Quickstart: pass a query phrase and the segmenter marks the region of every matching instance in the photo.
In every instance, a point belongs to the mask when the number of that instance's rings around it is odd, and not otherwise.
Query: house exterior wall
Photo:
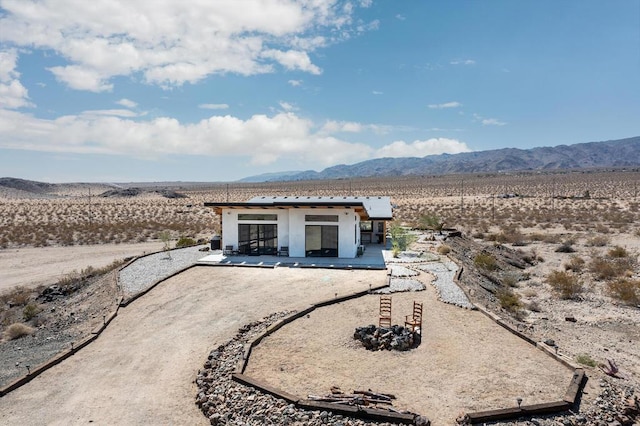
[[[355,232],[359,227],[359,216],[355,213],[354,209],[325,209],[319,208],[311,209],[300,208],[289,210],[289,254],[293,257],[305,257],[305,225],[327,225],[338,226],[338,256],[341,258],[355,258],[357,254],[357,247],[359,243],[359,232]],[[305,222],[305,215],[338,215],[338,222]]]
[[[360,243],[359,216],[354,209],[294,208],[290,209],[222,209],[222,235],[221,241],[222,247],[231,246],[238,250],[238,223],[257,223],[270,224],[277,223],[278,229],[278,247],[289,246],[289,256],[294,257],[305,257],[305,246],[306,240],[305,225],[327,225],[338,226],[338,254],[340,258],[355,258],[357,254],[357,248]],[[238,221],[238,214],[277,214],[277,221]],[[338,222],[305,222],[305,215],[338,215]]]

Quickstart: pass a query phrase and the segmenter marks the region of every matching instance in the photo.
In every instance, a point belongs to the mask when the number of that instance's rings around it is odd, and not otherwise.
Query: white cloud
[[[434,138],[423,141],[417,140],[411,143],[407,143],[403,141],[395,141],[390,144],[384,146],[375,152],[376,157],[423,157],[429,155],[448,153],[452,154],[471,151],[465,143],[454,139],[440,138]]]
[[[294,111],[298,109],[295,105],[292,104],[284,101],[279,101],[279,104],[282,109],[283,110],[288,112],[290,111]]]
[[[405,16],[401,14],[398,14],[394,17],[397,17],[395,18],[402,21],[406,20],[406,17]]]
[[[209,103],[205,104],[202,104],[198,105],[199,108],[204,109],[217,110],[221,110],[228,109],[229,105],[225,103],[220,104],[216,104]]]
[[[29,100],[28,90],[22,84],[19,79],[20,75],[16,70],[17,60],[17,51],[14,49],[4,50],[0,50],[0,108],[7,108],[14,109],[24,107],[32,107],[33,105]]]
[[[287,69],[290,70],[299,70],[308,72],[312,74],[318,75],[322,73],[321,69],[312,63],[306,52],[293,50],[289,50],[285,52],[273,49],[263,52],[262,57],[274,59]]]
[[[291,86],[296,87],[301,86],[303,82],[302,80],[288,80],[288,82]]]
[[[283,158],[319,166],[327,166],[342,162],[353,162],[370,158],[373,151],[367,144],[348,142],[314,130],[314,123],[291,112],[282,112],[272,116],[255,115],[245,120],[231,116],[213,116],[195,123],[182,123],[172,117],[160,117],[145,121],[134,120],[127,116],[134,113],[128,110],[110,110],[88,111],[79,115],[62,116],[52,120],[42,119],[15,111],[0,109],[0,147],[4,148],[66,153],[103,153],[132,156],[142,158],[153,158],[164,155],[183,154],[203,155],[218,158],[228,156],[246,156],[255,164],[267,164]],[[352,125],[345,123],[343,127],[347,129]]]
[[[432,104],[428,105],[428,108],[433,109],[440,109],[457,108],[462,106],[463,105],[459,102],[455,101],[450,101],[452,102],[448,102],[439,104]]]
[[[380,91],[373,90],[372,93],[374,95],[382,95],[383,93],[384,92]]]
[[[110,109],[106,110],[91,110],[83,111],[80,115],[89,116],[107,116],[128,117],[135,117],[139,116],[139,114],[130,110],[126,109]]]
[[[55,76],[57,80],[66,84],[70,87],[77,90],[83,90],[97,92],[111,91],[113,88],[113,84],[108,83],[104,76],[95,70],[79,66],[72,65],[63,67],[60,66],[48,68]]]
[[[454,60],[449,63],[452,65],[475,65],[476,63],[476,61],[471,59],[468,59],[464,60]]]
[[[503,126],[507,124],[507,123],[494,118],[491,118],[487,119],[482,119],[481,122],[483,126],[493,125],[494,126]]]
[[[113,90],[112,77],[140,75],[143,81],[169,88],[189,82],[194,83],[211,75],[230,73],[245,75],[273,72],[278,63],[286,69],[318,74],[322,71],[309,57],[316,49],[345,40],[364,31],[376,30],[378,21],[364,23],[353,19],[356,7],[369,7],[372,0],[344,3],[333,0],[307,0],[303,1],[281,0],[222,0],[210,1],[188,0],[94,0],[87,2],[47,0],[33,1],[14,1],[2,2],[0,42],[16,46],[52,51],[66,62],[50,69],[57,79],[73,89],[101,92]]]
[[[368,127],[368,126],[355,122],[342,121],[338,121],[328,120],[322,127],[320,131],[321,134],[327,134],[343,132],[348,133],[358,133],[362,131]]]
[[[135,108],[138,104],[134,101],[124,98],[117,101],[116,104],[129,108]]]

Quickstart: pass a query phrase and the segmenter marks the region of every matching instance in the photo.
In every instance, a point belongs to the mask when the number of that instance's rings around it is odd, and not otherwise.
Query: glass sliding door
[[[338,257],[338,226],[332,225],[306,225],[305,230],[305,252],[307,257]]]
[[[253,255],[260,255],[262,254],[273,255],[277,253],[277,224],[238,224],[238,250],[240,254]]]

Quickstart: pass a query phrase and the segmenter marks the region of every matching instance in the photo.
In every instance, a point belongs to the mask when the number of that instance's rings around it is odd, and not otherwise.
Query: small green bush
[[[498,269],[497,263],[495,258],[491,255],[483,252],[476,255],[474,259],[474,265],[479,268],[489,271],[494,271]]]
[[[576,361],[581,364],[591,367],[595,367],[597,366],[597,362],[591,358],[588,354],[580,354],[576,356]]]
[[[175,246],[176,248],[180,248],[192,246],[196,244],[196,242],[194,239],[187,237],[180,237]]]
[[[4,333],[4,340],[14,340],[34,333],[35,329],[26,324],[22,323],[15,323],[8,326]]]
[[[29,303],[24,307],[23,312],[23,317],[25,321],[28,321],[32,319],[38,315],[42,310],[39,306],[34,303]]]
[[[519,296],[510,289],[508,288],[504,288],[497,291],[496,296],[498,299],[501,307],[511,313],[517,313],[521,309],[523,305]]]
[[[445,244],[443,244],[438,247],[437,252],[444,255],[450,253],[451,249],[451,247]]]
[[[619,279],[619,280],[608,282],[607,287],[608,292],[611,297],[624,303],[633,306],[640,305],[640,281],[635,281],[624,279]]]
[[[584,291],[583,285],[582,284],[577,276],[569,272],[554,270],[546,278],[547,282],[562,299],[575,299],[578,295]]]

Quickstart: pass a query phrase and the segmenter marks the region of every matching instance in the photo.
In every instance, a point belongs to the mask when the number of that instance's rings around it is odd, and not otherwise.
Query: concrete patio
[[[254,266],[259,267],[276,267],[280,266],[310,268],[316,267],[321,268],[354,269],[369,269],[373,270],[382,269],[386,269],[385,260],[383,254],[385,247],[381,244],[370,244],[365,246],[366,248],[362,256],[354,258],[318,257],[293,257],[262,255],[258,256],[236,255],[224,255],[221,250],[212,251],[209,255],[198,260],[195,264],[202,265]]]

